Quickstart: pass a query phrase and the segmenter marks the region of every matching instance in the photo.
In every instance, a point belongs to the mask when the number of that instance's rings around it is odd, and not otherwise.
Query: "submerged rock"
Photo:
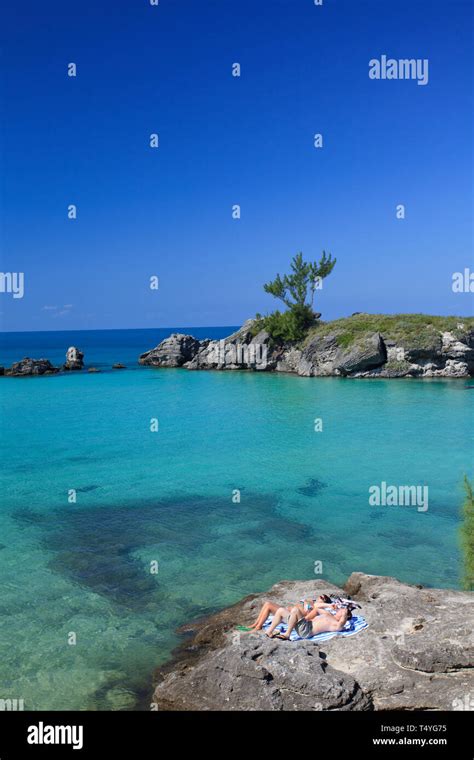
[[[221,612],[181,628],[180,633],[194,635],[177,650],[173,661],[157,671],[157,684],[153,699],[161,710],[440,710],[462,709],[464,695],[474,692],[474,613],[471,594],[467,592],[423,588],[401,583],[393,578],[353,573],[342,590],[323,580],[284,582],[275,585],[266,593],[248,597]],[[323,592],[349,595],[362,605],[361,612],[370,627],[350,637],[337,637],[318,643],[308,641],[286,642],[270,640],[261,633],[241,633],[235,630],[236,625],[252,623],[264,599],[271,599],[285,605]]]

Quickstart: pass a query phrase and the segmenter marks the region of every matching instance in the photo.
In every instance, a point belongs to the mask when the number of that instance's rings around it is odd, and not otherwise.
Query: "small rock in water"
[[[113,369],[125,369],[126,367],[127,366],[121,363],[114,363],[113,365]]]
[[[63,366],[64,370],[82,370],[84,366],[84,354],[77,347],[72,346],[67,350],[66,357],[66,361]]]
[[[45,359],[39,359],[37,360],[26,357],[18,362],[12,364],[11,368],[7,373],[12,376],[26,376],[35,375],[52,374],[56,373],[60,370],[53,366],[49,360]]]

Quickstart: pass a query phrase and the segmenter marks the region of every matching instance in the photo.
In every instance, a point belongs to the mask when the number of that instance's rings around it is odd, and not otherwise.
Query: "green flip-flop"
[[[236,630],[240,631],[244,631],[247,632],[252,630],[254,630],[250,627],[239,625],[240,626],[236,626]]]

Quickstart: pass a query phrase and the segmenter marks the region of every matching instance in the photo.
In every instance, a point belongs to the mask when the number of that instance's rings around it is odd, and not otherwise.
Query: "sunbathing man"
[[[299,637],[304,638],[308,638],[322,632],[337,632],[343,629],[347,621],[351,619],[352,614],[348,607],[341,607],[333,614],[316,607],[308,613],[301,615],[301,609],[298,605],[291,609],[289,616],[286,608],[279,608],[274,615],[271,626],[265,634],[270,638],[277,638],[283,640],[289,640],[291,634],[294,628]],[[272,635],[277,625],[283,621],[287,622],[287,630],[285,634],[280,634]]]
[[[331,600],[326,594],[321,594],[316,601],[310,599],[306,599],[295,605],[292,604],[285,608],[278,604],[267,600],[263,605],[255,623],[249,627],[249,631],[254,631],[261,630],[269,615],[274,615],[279,611],[284,610],[286,616],[286,620],[282,616],[281,620],[287,621],[289,615],[293,609],[298,609],[300,616],[303,617],[312,609],[323,609],[331,606]]]

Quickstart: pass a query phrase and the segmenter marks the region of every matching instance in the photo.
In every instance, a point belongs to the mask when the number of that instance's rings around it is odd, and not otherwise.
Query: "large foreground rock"
[[[472,593],[432,589],[403,584],[392,578],[352,573],[343,590],[360,603],[369,628],[349,638],[334,638],[322,643],[269,640],[264,634],[248,634],[236,632],[235,625],[253,622],[263,601],[268,598],[285,604],[323,592],[343,591],[324,581],[290,581],[279,583],[263,594],[251,596],[217,614],[180,629],[183,634],[193,634],[177,651],[173,661],[158,671],[154,699],[161,710],[442,710],[465,709],[474,692],[474,614]]]

